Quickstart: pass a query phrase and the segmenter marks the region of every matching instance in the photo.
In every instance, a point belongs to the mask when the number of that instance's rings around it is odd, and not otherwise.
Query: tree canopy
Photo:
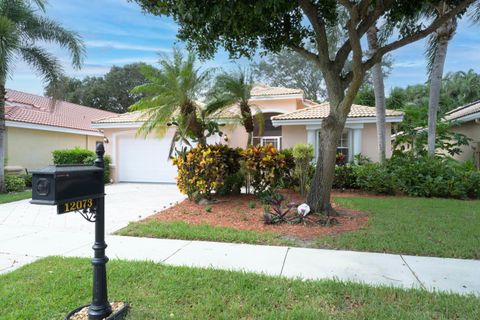
[[[117,66],[113,66],[108,73],[102,76],[94,77],[87,77],[82,80],[69,77],[63,77],[57,87],[48,84],[45,90],[45,95],[50,96],[55,95],[60,99],[74,103],[119,113],[127,112],[129,107],[141,99],[144,94],[130,92],[135,87],[145,83],[147,81],[141,71],[142,66],[146,65],[143,63],[133,63],[121,67]]]

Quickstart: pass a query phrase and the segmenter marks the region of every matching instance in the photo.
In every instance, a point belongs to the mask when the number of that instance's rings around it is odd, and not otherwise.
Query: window
[[[337,143],[337,153],[342,153],[345,157],[345,162],[351,161],[349,152],[350,146],[350,141],[349,136],[350,138],[350,133],[348,129],[345,129],[342,133],[340,138]],[[320,149],[320,139],[318,136],[318,146]],[[320,132],[318,132],[319,137],[320,136]]]
[[[261,146],[266,146],[264,145],[272,144],[276,149],[281,150],[282,146],[281,145],[282,137],[280,136],[275,136],[277,137],[272,136],[270,137],[260,137],[260,142]]]

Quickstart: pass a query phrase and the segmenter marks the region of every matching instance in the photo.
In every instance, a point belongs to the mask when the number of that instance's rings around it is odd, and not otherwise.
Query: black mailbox
[[[85,165],[52,165],[40,170],[32,172],[32,198],[31,203],[35,204],[56,205],[60,205],[68,202],[91,199],[96,199],[104,196],[104,186],[103,169],[95,166]]]

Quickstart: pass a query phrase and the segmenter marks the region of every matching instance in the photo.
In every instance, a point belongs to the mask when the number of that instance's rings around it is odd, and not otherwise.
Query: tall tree
[[[385,96],[384,81],[381,63],[380,61],[372,67],[371,72],[375,98],[376,116],[376,124],[379,158],[379,159],[382,164],[386,158],[386,139],[385,135],[386,125],[386,109],[385,105],[386,103]],[[368,29],[367,34],[368,45],[371,56],[378,50],[379,44],[377,32],[379,32],[375,24]]]
[[[239,70],[238,72],[232,73],[223,73],[217,76],[213,87],[207,95],[208,100],[206,108],[207,114],[214,114],[231,106],[238,104],[240,115],[240,120],[248,135],[247,143],[247,147],[253,143],[254,122],[253,107],[250,102],[251,95],[251,91],[254,85],[252,77],[243,70]],[[258,107],[255,119],[261,120],[256,123],[263,123],[263,117]]]
[[[142,98],[142,94],[134,94],[130,91],[135,87],[147,82],[140,70],[145,63],[132,63],[121,67],[117,66],[113,66],[106,75],[95,77],[87,77],[82,80],[68,77],[63,77],[59,86],[47,86],[45,90],[45,95],[50,96],[57,94],[58,98],[70,102],[110,111],[120,113],[128,112],[128,107]]]
[[[265,58],[251,64],[252,72],[257,81],[266,83],[272,86],[276,86],[302,89],[306,98],[320,102],[326,100],[326,92],[323,77],[318,71],[313,61],[306,60],[301,56],[291,50],[285,49],[276,54],[272,53],[268,54]]]
[[[436,132],[437,118],[440,99],[440,93],[442,85],[442,80],[445,61],[449,42],[455,33],[457,24],[456,17],[453,17],[437,28],[435,32],[430,36],[429,43],[429,48],[426,53],[429,57],[429,80],[430,84],[428,118],[428,146],[427,150],[430,157],[435,156],[436,144]],[[450,8],[449,4],[445,1],[441,1],[434,6],[437,17],[449,12]]]
[[[307,200],[313,211],[329,213],[334,212],[330,202],[330,197],[334,173],[337,143],[342,132],[353,101],[364,79],[365,73],[381,60],[384,55],[408,44],[426,37],[451,18],[464,12],[475,0],[448,0],[450,10],[444,15],[427,20],[418,18],[418,14],[431,0],[408,1],[390,0],[377,1],[369,0],[337,0],[315,1],[306,0],[290,1],[271,0],[250,2],[237,0],[147,0],[136,0],[145,10],[155,14],[172,16],[179,25],[178,37],[186,41],[189,46],[199,51],[202,57],[212,57],[220,46],[226,49],[233,58],[241,56],[252,57],[259,48],[272,52],[279,52],[285,48],[289,48],[315,64],[325,80],[330,108],[329,116],[323,120],[320,132],[320,147],[315,173]],[[378,23],[387,23],[397,28],[399,37],[383,44],[372,56],[366,58],[362,48],[362,40],[369,28]],[[348,19],[346,26],[347,38],[334,52],[326,32],[329,26],[336,25],[339,12],[346,12]],[[307,43],[315,45],[315,51],[308,50]],[[348,59],[351,58],[351,69],[345,69]]]
[[[129,108],[133,111],[142,111],[143,115],[146,119],[139,132],[146,135],[154,130],[163,128],[175,118],[175,122],[181,132],[185,132],[187,136],[196,139],[200,145],[206,145],[205,125],[199,115],[201,114],[197,101],[202,91],[208,76],[208,71],[202,71],[196,67],[195,60],[195,55],[191,52],[185,57],[178,48],[174,48],[172,57],[164,57],[159,60],[160,70],[148,65],[142,65],[141,71],[147,82],[132,89],[132,94],[141,94],[145,96]]]
[[[23,60],[28,64],[48,83],[57,83],[63,73],[60,61],[54,56],[39,45],[44,42],[57,44],[69,51],[72,59],[72,65],[76,68],[80,68],[85,52],[83,43],[77,33],[64,28],[56,22],[44,16],[46,0],[1,0],[0,5],[0,192],[5,192],[4,174],[5,140],[5,88],[7,77],[13,74],[13,66],[16,61]]]

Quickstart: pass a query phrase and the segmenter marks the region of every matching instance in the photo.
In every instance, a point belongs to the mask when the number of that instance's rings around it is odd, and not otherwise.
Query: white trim
[[[27,123],[25,122],[20,122],[7,120],[5,123],[6,127],[20,128],[36,130],[49,131],[67,133],[85,135],[103,137],[104,135],[99,132],[90,131],[86,130],[76,129],[62,127],[47,125]]]
[[[95,128],[140,128],[143,124],[143,122],[125,122],[123,123],[92,123],[92,127]]]
[[[272,123],[275,127],[279,126],[288,125],[321,125],[323,119],[300,119],[284,120],[272,119]],[[359,117],[355,118],[347,118],[346,125],[353,124],[376,123],[376,117]],[[393,122],[395,123],[403,121],[403,115],[401,116],[390,116],[386,117],[386,122]]]

